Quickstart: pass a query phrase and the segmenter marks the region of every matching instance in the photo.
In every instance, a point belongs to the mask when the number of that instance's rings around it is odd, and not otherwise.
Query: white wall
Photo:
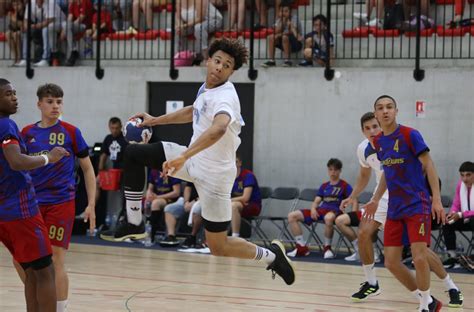
[[[474,91],[471,83],[474,72],[472,68],[441,69],[431,68],[427,70],[425,80],[417,83],[412,77],[412,69],[400,68],[353,68],[339,69],[342,77],[329,82],[324,79],[322,69],[296,68],[292,69],[274,68],[266,70],[259,69],[259,76],[256,82],[255,117],[254,169],[261,185],[275,186],[282,185],[293,185],[299,187],[317,187],[326,177],[326,162],[331,157],[339,157],[344,163],[343,175],[350,183],[354,182],[358,166],[355,155],[355,148],[362,139],[358,120],[362,114],[372,109],[374,99],[381,94],[390,94],[397,99],[399,106],[399,122],[419,129],[430,147],[444,186],[443,193],[452,195],[460,163],[466,160],[474,160]],[[102,140],[107,132],[107,120],[113,115],[125,119],[133,113],[144,110],[147,104],[146,81],[170,81],[167,68],[155,67],[106,67],[104,80],[96,80],[93,67],[37,69],[33,80],[26,79],[23,69],[11,68],[2,68],[0,75],[15,83],[20,101],[20,111],[14,118],[21,127],[38,119],[39,114],[35,106],[36,100],[35,93],[38,85],[47,82],[59,83],[65,90],[65,108],[64,119],[80,127],[89,145]],[[202,81],[204,77],[204,68],[187,68],[180,70],[179,82]],[[415,100],[424,100],[428,103],[426,119],[415,118]],[[247,67],[235,73],[232,81],[248,82]]]

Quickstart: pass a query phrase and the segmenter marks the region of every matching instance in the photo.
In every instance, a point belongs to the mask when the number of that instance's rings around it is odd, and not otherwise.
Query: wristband
[[[43,166],[44,166],[48,165],[49,161],[49,159],[47,155],[44,154],[40,155],[40,156],[44,158],[45,162]]]
[[[458,216],[462,219],[463,217],[462,212],[458,212]]]

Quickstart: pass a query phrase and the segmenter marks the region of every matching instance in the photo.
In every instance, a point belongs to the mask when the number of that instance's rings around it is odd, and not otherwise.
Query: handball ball
[[[132,118],[128,120],[124,127],[124,136],[127,141],[132,144],[146,144],[151,139],[152,135],[152,127],[138,127],[138,125],[142,123],[142,118]]]

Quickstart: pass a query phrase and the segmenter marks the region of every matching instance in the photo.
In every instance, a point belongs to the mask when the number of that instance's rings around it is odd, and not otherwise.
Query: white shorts
[[[222,172],[218,174],[212,174],[203,170],[203,166],[193,158],[189,158],[186,162],[183,168],[172,174],[173,177],[194,183],[197,191],[202,209],[202,217],[208,221],[215,222],[227,222],[231,220],[232,213],[231,204],[231,192],[236,174],[235,170]],[[165,154],[166,160],[174,159],[185,151],[188,148],[171,142],[162,142]]]
[[[388,198],[382,197],[379,202],[379,205],[376,212],[374,216],[374,221],[378,222],[381,224],[380,229],[382,230],[386,221],[387,216],[388,204]]]

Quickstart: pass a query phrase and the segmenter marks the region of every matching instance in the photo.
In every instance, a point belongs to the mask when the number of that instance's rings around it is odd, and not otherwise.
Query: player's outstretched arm
[[[69,156],[69,154],[64,148],[60,147],[56,147],[52,149],[49,153],[45,155],[35,156],[31,156],[22,154],[20,148],[18,144],[5,144],[5,141],[2,148],[6,159],[11,169],[18,171],[21,170],[30,170],[44,166],[49,163],[54,163],[58,161],[65,156]]]
[[[224,135],[231,120],[230,116],[224,113],[215,116],[212,125],[192,144],[189,147],[185,152],[173,160],[167,161],[163,163],[163,174],[167,175],[182,168],[186,160],[203,150],[206,149],[214,144]]]
[[[368,184],[370,180],[371,174],[371,168],[367,168],[360,166],[360,170],[358,175],[356,179],[356,183],[352,192],[350,196],[342,201],[340,205],[340,208],[343,212],[348,206],[352,205],[354,206],[358,205],[358,197],[363,190],[365,189]]]
[[[433,219],[436,219],[438,224],[439,223],[445,224],[446,220],[446,214],[442,205],[441,200],[440,190],[439,183],[439,178],[436,169],[429,153],[430,152],[423,152],[418,158],[422,164],[425,169],[426,174],[432,191],[432,213]]]
[[[86,189],[88,200],[88,204],[85,210],[84,218],[84,222],[90,221],[89,226],[91,234],[94,232],[96,225],[95,205],[96,189],[96,181],[93,167],[91,161],[89,157],[85,157],[83,158],[79,158],[79,164],[83,172],[84,176]]]
[[[179,124],[188,123],[192,122],[193,116],[193,106],[191,105],[183,108],[175,112],[156,117],[151,116],[147,113],[138,113],[130,118],[135,118],[137,117],[142,119],[144,121],[138,127],[147,126],[151,126],[171,124]]]

